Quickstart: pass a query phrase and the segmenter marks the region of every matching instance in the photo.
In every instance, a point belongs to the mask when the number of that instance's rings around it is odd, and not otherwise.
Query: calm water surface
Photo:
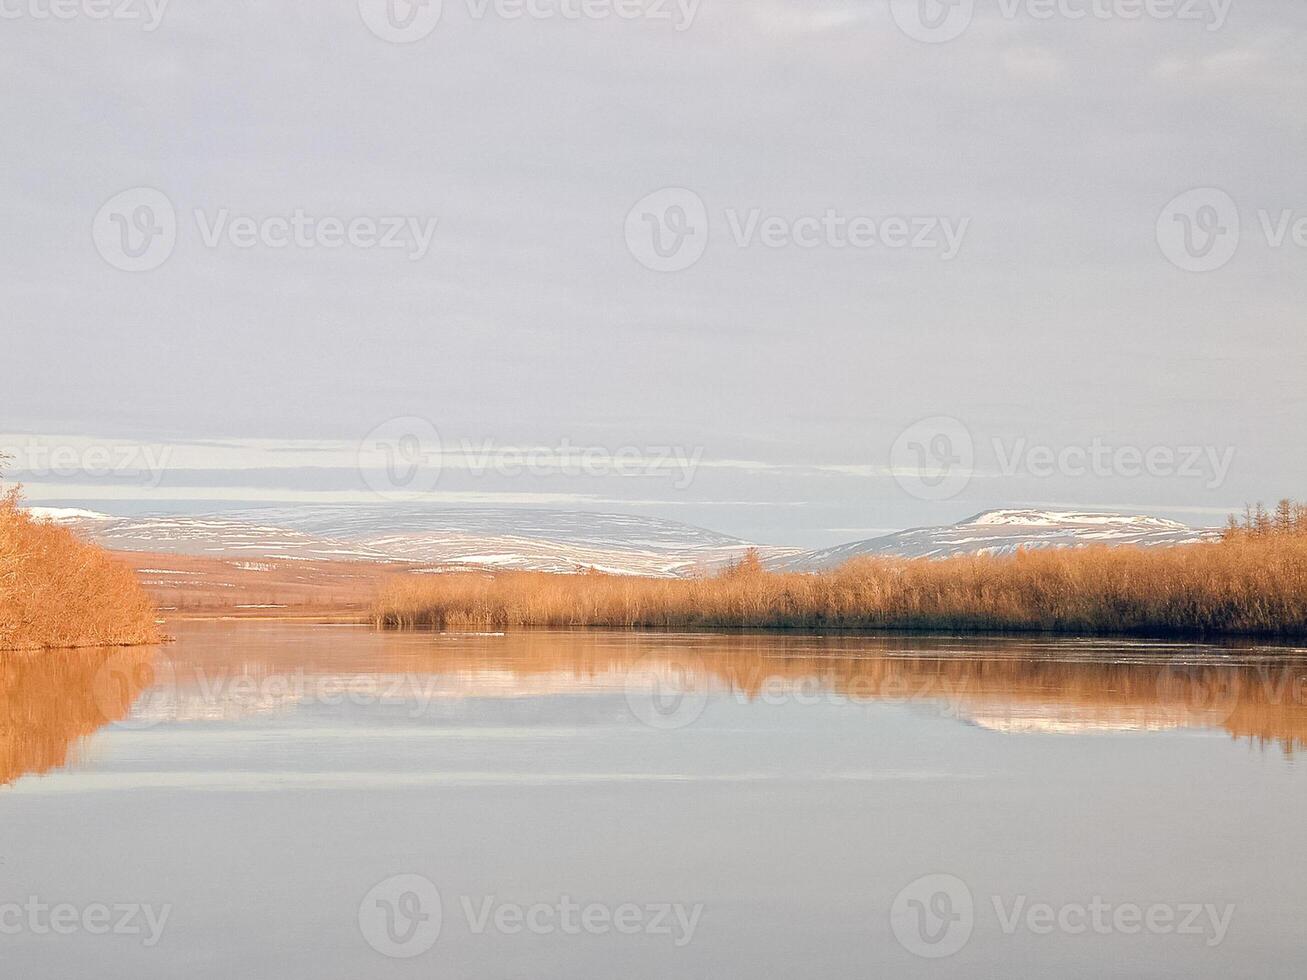
[[[589,633],[378,634],[364,627],[242,623],[175,624],[178,641],[160,649],[0,656],[0,976],[19,978],[703,977],[1298,977],[1307,947],[1307,878],[1300,852],[1307,779],[1297,753],[1307,742],[1307,663],[1301,650],[1134,642]]]

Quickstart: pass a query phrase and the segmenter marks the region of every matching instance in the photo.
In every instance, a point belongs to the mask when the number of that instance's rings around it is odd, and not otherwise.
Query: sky
[[[947,523],[993,507],[1122,510],[1212,525],[1246,502],[1305,494],[1307,323],[1307,5],[1276,0],[813,0],[342,0],[206,3],[184,0],[0,0],[0,331],[0,443],[30,502],[128,512],[397,500],[632,513],[684,521],[768,543],[823,546],[909,526]]]

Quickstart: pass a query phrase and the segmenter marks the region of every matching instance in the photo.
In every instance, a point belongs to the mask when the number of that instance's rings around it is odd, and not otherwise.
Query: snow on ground
[[[808,571],[832,567],[855,557],[870,556],[917,558],[940,558],[963,554],[1010,554],[1022,548],[1073,547],[1095,544],[1151,546],[1190,543],[1214,538],[1220,533],[1214,529],[1198,529],[1160,518],[1107,513],[1004,509],[985,512],[953,525],[917,528],[772,561],[770,567],[784,570]]]
[[[110,515],[88,510],[73,508],[28,507],[24,509],[35,519],[52,521],[56,523],[68,523],[80,521],[110,521],[115,519]]]
[[[33,513],[61,521],[113,549],[242,559],[240,567],[257,568],[257,558],[301,562],[351,560],[418,563],[438,569],[509,569],[569,573],[593,568],[612,574],[678,577],[720,567],[743,556],[750,542],[677,522],[624,515],[498,508],[375,507],[282,508],[208,515],[172,515],[123,518],[77,509],[33,508]],[[1092,544],[1168,545],[1209,539],[1219,533],[1149,516],[1089,512],[1004,509],[982,513],[954,525],[912,529],[816,551],[761,546],[760,555],[769,567],[800,572],[828,568],[857,556],[936,557],[972,553],[1007,554],[1023,547],[1071,547]]]

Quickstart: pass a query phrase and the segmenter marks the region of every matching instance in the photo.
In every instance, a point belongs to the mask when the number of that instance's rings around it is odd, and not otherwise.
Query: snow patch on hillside
[[[1127,515],[1110,513],[1045,511],[1017,509],[1001,509],[981,513],[954,526],[960,526],[969,524],[983,526],[1023,526],[1036,527],[1086,525],[1098,525],[1120,527],[1151,527],[1173,529],[1187,529],[1186,525],[1165,519],[1143,515]]]
[[[82,521],[110,521],[115,519],[110,515],[88,510],[74,508],[28,507],[25,510],[34,518],[40,520],[46,520],[61,524]]]
[[[1011,554],[1023,548],[1078,547],[1093,545],[1131,545],[1144,547],[1193,543],[1218,537],[1217,529],[1198,529],[1173,521],[1148,516],[1093,512],[1072,512],[1023,509],[1003,509],[984,512],[953,525],[918,528],[771,561],[770,567],[791,571],[811,571],[834,567],[855,557],[941,558],[964,554]]]

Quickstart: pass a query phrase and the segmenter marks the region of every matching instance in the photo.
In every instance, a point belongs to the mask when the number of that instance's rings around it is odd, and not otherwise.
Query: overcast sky
[[[398,486],[427,500],[630,512],[678,519],[768,542],[821,545],[1008,505],[1124,509],[1210,524],[1246,500],[1307,493],[1307,223],[1307,4],[1282,0],[1018,0],[834,3],[775,0],[558,0],[452,0],[411,10],[403,0],[214,3],[113,0],[138,19],[96,18],[97,0],[63,0],[70,19],[48,18],[50,0],[0,0],[1,434],[33,501],[117,511],[375,500],[388,453],[403,463],[410,433],[440,469]]]

